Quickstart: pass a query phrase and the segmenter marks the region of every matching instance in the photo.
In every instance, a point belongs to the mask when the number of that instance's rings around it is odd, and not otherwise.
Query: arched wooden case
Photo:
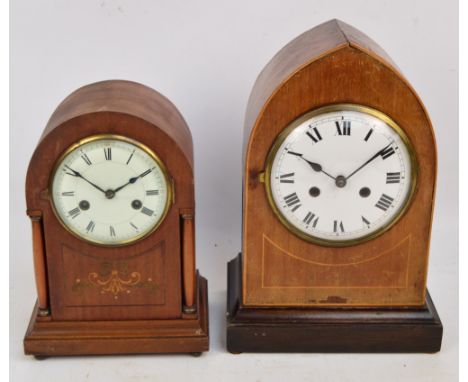
[[[171,102],[159,93],[143,85],[126,81],[104,81],[82,87],[66,98],[53,113],[42,135],[30,162],[26,182],[27,213],[32,220],[34,260],[38,299],[24,343],[26,353],[42,356],[55,355],[176,352],[200,352],[208,350],[207,280],[197,275],[195,267],[193,147],[190,131],[182,116]],[[54,168],[59,158],[71,145],[85,138],[100,134],[117,135],[132,139],[146,146],[157,154],[167,169],[173,191],[172,199],[167,215],[158,228],[148,236],[132,244],[114,247],[106,247],[81,240],[64,228],[54,213],[49,187]],[[103,287],[87,282],[89,275],[98,273],[103,280],[108,280],[114,270],[118,279],[126,280],[131,272],[137,272],[141,281],[119,293],[104,293]]]
[[[242,254],[229,265],[229,301],[228,348],[233,351],[268,350],[266,346],[258,345],[264,338],[259,337],[254,347],[248,347],[237,330],[255,316],[267,319],[267,312],[271,313],[270,320],[292,320],[296,313],[303,316],[308,311],[323,315],[328,309],[365,308],[420,309],[426,311],[431,299],[426,299],[426,282],[436,174],[436,148],[433,130],[425,108],[414,90],[385,52],[374,42],[358,30],[338,20],[332,20],[306,32],[281,49],[262,71],[254,86],[247,107],[244,135],[243,238]],[[305,113],[334,104],[354,104],[373,108],[392,118],[406,133],[414,147],[419,170],[415,192],[406,213],[388,231],[373,239],[357,245],[334,247],[311,243],[295,235],[282,224],[269,205],[264,180],[267,156],[277,137],[290,123]],[[340,351],[366,351],[366,347],[357,343],[349,347],[336,347]],[[406,350],[393,345],[379,348],[384,351]],[[294,341],[290,341],[278,351],[294,349]],[[313,350],[311,346],[299,347],[295,350]],[[323,350],[315,339],[311,338],[317,346],[313,349]],[[299,343],[303,343],[306,337],[298,336]]]

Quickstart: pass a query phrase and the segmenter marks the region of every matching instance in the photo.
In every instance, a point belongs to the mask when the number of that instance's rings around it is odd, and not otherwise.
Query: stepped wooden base
[[[227,350],[232,353],[253,352],[318,352],[407,353],[433,353],[439,351],[441,346],[443,327],[428,292],[425,306],[420,309],[337,308],[333,309],[245,307],[241,303],[242,290],[241,277],[241,254],[228,263],[228,301],[227,324]]]
[[[183,314],[181,319],[159,320],[94,321],[54,321],[50,317],[42,317],[38,315],[37,304],[34,310],[24,340],[24,348],[25,354],[35,355],[39,359],[50,356],[77,355],[143,354],[154,353],[190,353],[196,355],[209,350],[207,280],[199,275],[197,282],[198,288],[197,314]]]

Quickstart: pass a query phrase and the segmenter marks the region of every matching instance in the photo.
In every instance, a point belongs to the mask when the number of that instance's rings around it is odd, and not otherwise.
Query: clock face
[[[336,105],[311,112],[297,120],[284,130],[275,143],[267,159],[266,184],[270,203],[280,220],[293,232],[304,239],[324,245],[339,246],[355,244],[377,236],[391,226],[404,212],[415,186],[416,168],[410,144],[403,132],[392,120],[375,110],[355,105]]]
[[[133,242],[152,232],[163,220],[167,212],[171,194],[170,184],[164,166],[151,150],[135,141],[120,136],[96,136],[81,141],[69,148],[58,164],[52,179],[52,203],[57,216],[66,228],[80,238],[95,243],[106,245],[121,245]]]

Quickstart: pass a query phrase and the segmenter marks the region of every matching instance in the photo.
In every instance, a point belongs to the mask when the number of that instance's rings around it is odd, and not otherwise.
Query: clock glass
[[[59,160],[51,180],[52,198],[53,209],[61,222],[67,229],[80,238],[95,243],[110,246],[128,244],[144,237],[156,229],[164,218],[168,210],[172,192],[165,167],[156,155],[147,147],[133,140],[121,136],[101,135],[85,139],[70,147]]]
[[[309,241],[324,245],[339,246],[356,244],[375,237],[391,227],[405,211],[415,187],[417,168],[411,144],[402,130],[387,116],[373,109],[357,105],[342,104],[329,106],[310,112],[290,124],[278,137],[268,155],[265,177],[265,182],[269,201],[275,213],[284,225],[297,235]]]

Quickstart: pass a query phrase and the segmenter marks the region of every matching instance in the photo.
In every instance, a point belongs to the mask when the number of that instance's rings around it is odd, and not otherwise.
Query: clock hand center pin
[[[110,189],[109,189],[105,191],[105,195],[107,199],[111,199],[114,198],[115,194],[115,191]]]

